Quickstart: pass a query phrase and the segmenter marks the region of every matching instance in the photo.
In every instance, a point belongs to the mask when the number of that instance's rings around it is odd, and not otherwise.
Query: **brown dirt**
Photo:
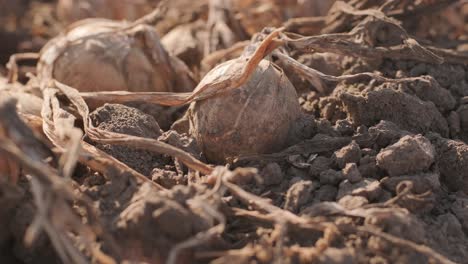
[[[159,137],[162,133],[157,122],[152,117],[145,114],[134,108],[128,107],[122,105],[108,104],[96,110],[91,114],[91,119],[94,125],[97,127],[108,131],[155,139]],[[101,144],[96,146],[105,151],[131,167],[144,174],[149,175],[153,167],[158,167],[158,161],[160,158],[150,152],[138,150],[123,146],[114,146],[106,144]]]
[[[337,5],[327,15],[324,1],[270,1],[245,0],[229,5],[229,1],[196,1],[172,0],[165,17],[154,27],[160,34],[160,51],[193,72],[189,78],[213,85],[207,93],[221,89],[225,78],[235,79],[256,48],[272,30],[264,27],[285,25],[286,34],[278,36],[281,47],[263,58],[249,79],[237,88],[194,102],[189,106],[165,106],[154,104],[154,95],[145,95],[145,100],[116,100],[112,97],[88,115],[94,130],[85,131],[77,97],[70,96],[66,89],[39,88],[40,74],[26,83],[29,62],[20,64],[19,83],[7,85],[4,76],[0,76],[0,97],[16,97],[17,109],[0,113],[0,249],[0,263],[64,263],[62,252],[74,252],[70,259],[91,263],[106,263],[104,255],[119,263],[417,263],[468,263],[468,65],[466,52],[468,5],[422,9],[415,1],[400,1],[396,6],[387,1],[345,1],[354,8]],[[0,62],[4,65],[11,54],[20,51],[38,51],[46,41],[60,33],[71,18],[54,10],[56,1],[21,1],[22,6],[12,5],[16,1],[1,0],[15,16],[12,20],[0,10],[0,38],[6,41],[0,48]],[[80,149],[56,143],[65,138],[73,143],[72,134],[61,134],[70,123],[45,124],[47,101],[54,110],[52,119],[69,120],[77,130],[86,132]],[[145,144],[96,141],[96,131],[118,133],[146,139]],[[280,52],[325,75],[297,70],[275,53]],[[145,70],[153,79],[150,86],[161,84],[159,91],[176,90],[177,72],[171,72],[170,90],[161,79]],[[90,80],[75,74],[76,70],[64,62],[59,68],[67,71],[63,78],[85,83]],[[303,6],[316,6],[314,15],[325,16],[310,20],[292,19],[312,12],[298,9],[298,2]],[[206,176],[180,152],[203,163],[211,162]],[[36,221],[43,221],[31,244],[25,243]],[[300,48],[304,32],[316,37],[307,48]],[[138,86],[136,80],[126,91],[157,90]],[[386,53],[410,44],[416,45],[399,53]],[[138,1],[150,9],[160,1]],[[86,63],[75,67],[98,74]],[[122,70],[116,56],[103,61],[116,60],[111,66]],[[103,80],[110,90],[115,78]],[[23,161],[9,147],[17,146]],[[67,154],[79,157],[76,166]],[[323,45],[320,33],[329,33]],[[78,56],[84,49],[80,46],[72,56]],[[375,10],[381,5],[387,17]],[[51,131],[58,124],[63,126],[64,130]],[[434,56],[446,58],[438,65]],[[131,18],[136,14],[112,14]],[[99,54],[108,49],[98,44]],[[25,21],[34,16],[36,24]],[[131,79],[115,71],[117,77]],[[151,61],[151,67],[156,67],[159,61]],[[119,166],[110,156],[124,163]],[[353,8],[367,11],[357,14]],[[368,75],[351,76],[364,72]]]

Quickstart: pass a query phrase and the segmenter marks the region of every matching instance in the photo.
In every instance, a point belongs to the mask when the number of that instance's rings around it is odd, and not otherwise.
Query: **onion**
[[[169,55],[164,49],[156,32],[152,27],[142,24],[134,25],[122,22],[118,22],[102,19],[89,19],[72,24],[68,31],[51,40],[42,50],[38,66],[39,79],[46,80],[52,78],[75,88],[82,92],[89,91],[113,91],[120,90],[141,92],[146,91],[175,92],[191,91],[195,84],[187,67],[178,59]]]
[[[223,163],[229,158],[243,155],[269,153],[280,150],[286,146],[290,135],[301,113],[295,89],[283,72],[277,69],[274,64],[266,60],[262,60],[249,80],[240,87],[210,98],[192,103],[188,111],[188,115],[190,127],[189,132],[196,140],[208,160],[217,163]],[[198,87],[203,87],[203,83],[214,83],[217,79],[237,71],[243,66],[241,58],[222,63],[209,72]]]

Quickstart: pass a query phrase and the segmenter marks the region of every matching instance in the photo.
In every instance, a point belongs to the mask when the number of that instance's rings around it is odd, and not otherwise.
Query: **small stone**
[[[289,178],[299,177],[303,179],[307,179],[308,177],[308,172],[306,170],[297,168],[292,166],[287,170],[287,174]]]
[[[349,120],[343,119],[345,120],[338,120],[335,125],[335,129],[343,136],[349,136],[353,135],[354,131],[354,129],[352,124]]]
[[[183,180],[184,178],[183,176],[179,176],[176,172],[173,171],[156,168],[151,172],[151,177],[152,181],[156,182],[164,187],[169,189],[178,184],[183,184]]]
[[[338,203],[347,209],[350,210],[362,207],[364,205],[369,204],[369,202],[366,197],[358,196],[346,195],[339,200]]]
[[[294,177],[290,179],[289,182],[289,186],[291,186],[300,181],[302,181],[305,179],[301,177]]]
[[[468,104],[463,104],[457,109],[458,123],[460,127],[461,136],[464,141],[468,141],[468,132],[467,134],[468,128]]]
[[[440,187],[439,174],[435,173],[424,173],[420,174],[414,175],[409,175],[390,177],[386,177],[381,180],[382,187],[394,193],[396,192],[396,188],[398,184],[404,181],[409,181],[413,183],[412,192],[416,194],[420,194],[424,193],[428,191],[434,191],[439,189]]]
[[[321,172],[328,170],[331,166],[332,162],[330,158],[328,158],[321,156],[319,156],[313,160],[309,169],[309,175],[312,177],[317,178],[319,177]]]
[[[454,215],[450,213],[446,213],[448,214],[440,215],[437,217],[437,221],[442,224],[441,228],[442,232],[446,234],[451,237],[454,237],[463,236],[463,234],[462,225],[455,215]]]
[[[452,138],[456,138],[459,134],[461,131],[461,126],[460,117],[458,113],[459,112],[451,111],[447,119],[450,131],[450,135]]]
[[[376,181],[372,182],[366,186],[358,188],[354,190],[353,190],[351,194],[355,196],[359,196],[366,197],[369,201],[373,202],[379,199],[379,198],[383,191],[380,185],[380,182]]]
[[[354,141],[353,142],[337,151],[333,154],[333,159],[336,165],[341,169],[345,167],[346,163],[358,163],[361,157],[361,150],[358,144]]]
[[[283,174],[280,166],[276,163],[268,163],[262,170],[260,174],[263,181],[263,183],[262,184],[266,186],[277,185],[283,182]]]
[[[284,208],[292,212],[298,212],[299,208],[307,203],[310,199],[312,193],[314,189],[314,185],[312,181],[298,181],[291,186],[287,192],[286,197]]]
[[[379,178],[379,168],[377,167],[376,160],[376,156],[364,156],[359,162],[360,166],[359,164],[358,168],[363,178]]]
[[[457,198],[452,204],[450,209],[454,214],[462,225],[463,229],[467,232],[468,232],[468,198]]]
[[[343,174],[344,178],[349,180],[352,183],[356,183],[362,180],[362,177],[360,172],[356,164],[357,163],[347,163],[344,169],[343,170]]]
[[[377,165],[388,172],[390,176],[396,176],[421,172],[428,170],[433,163],[435,158],[435,150],[430,141],[422,135],[417,135],[415,136],[405,136],[396,143],[380,151],[380,152],[377,156]]]
[[[195,140],[191,137],[186,134],[180,134],[174,130],[170,130],[165,132],[160,136],[159,136],[157,140],[166,143],[175,147],[183,150],[193,155],[194,157],[198,158],[202,157],[200,155],[201,152]]]
[[[317,133],[331,136],[339,136],[331,124],[327,119],[319,119],[321,120],[317,120]]]
[[[320,183],[324,185],[326,184],[333,185],[338,185],[343,179],[343,175],[341,171],[337,171],[332,169],[327,169],[329,170],[324,171],[321,173],[320,174]]]
[[[390,192],[386,190],[382,189],[384,188],[382,187],[378,198],[374,201],[372,202],[377,203],[382,203],[386,202],[394,197],[394,195]]]
[[[374,228],[384,229],[386,233],[418,243],[423,243],[426,239],[427,232],[424,228],[424,224],[418,217],[411,213],[407,210],[402,208],[375,208],[374,210],[370,210],[367,215],[365,221],[364,225],[369,227]]]
[[[357,127],[356,132],[358,134],[366,134],[368,133],[368,129],[365,125],[361,125]]]
[[[353,184],[348,180],[344,180],[339,186],[339,190],[336,198],[338,200],[347,195],[351,195],[356,190],[367,187],[369,185],[374,182],[378,182],[374,179],[366,178],[361,181],[357,183]]]
[[[319,189],[315,191],[315,196],[314,198],[320,201],[335,201],[338,189],[335,186],[331,185],[324,185],[319,188]]]
[[[408,77],[406,73],[404,72],[406,71],[398,70],[395,74],[395,78],[404,78]]]
[[[443,138],[438,135],[432,134],[430,136],[433,143],[437,150],[437,166],[440,172],[440,176],[441,182],[447,186],[450,191],[463,191],[468,195],[468,145],[458,140],[450,140]]]
[[[364,156],[375,156],[379,153],[375,150],[370,148],[364,148],[361,150],[362,156],[366,157]]]
[[[401,129],[394,123],[386,120],[381,120],[378,124],[374,126],[369,128],[370,135],[374,138],[377,145],[381,147],[385,147],[396,142],[402,137],[410,134],[409,132]]]
[[[360,126],[356,129],[356,133],[352,136],[353,140],[355,140],[361,148],[372,148],[375,144],[375,140],[369,132],[366,126]]]

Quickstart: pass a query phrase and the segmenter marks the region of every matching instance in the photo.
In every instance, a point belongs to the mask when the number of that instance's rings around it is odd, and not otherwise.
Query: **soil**
[[[5,149],[10,141],[35,162],[51,169],[49,173],[67,175],[67,163],[37,156],[12,123],[0,122],[0,226],[0,263],[64,263],[62,254],[44,226],[29,245],[26,241],[41,210],[34,183],[48,186],[51,226],[62,232],[86,263],[111,263],[98,258],[97,251],[120,263],[468,263],[468,61],[447,60],[440,64],[432,63],[417,58],[349,56],[346,52],[306,52],[294,49],[294,45],[286,45],[278,50],[307,66],[328,75],[343,76],[365,72],[376,74],[337,80],[322,77],[320,87],[306,75],[299,74],[276,56],[266,56],[256,69],[251,79],[238,88],[192,104],[189,108],[161,106],[148,101],[118,103],[110,102],[92,110],[89,117],[93,126],[101,130],[154,140],[188,154],[201,162],[213,165],[211,175],[205,175],[174,155],[162,154],[140,146],[95,143],[91,135],[84,135],[84,141],[118,160],[130,168],[109,164],[106,170],[97,170],[90,161],[99,161],[103,156],[90,156],[80,159],[65,182],[74,196],[64,198],[60,188],[40,177],[35,181],[37,167],[27,167]],[[219,26],[207,27],[209,10],[215,4],[228,5],[222,1],[201,1],[197,3],[173,0],[174,7],[169,7],[169,16],[157,26],[162,43],[170,56],[176,56],[192,70],[194,80],[203,79],[202,60],[208,56],[219,63],[232,56],[229,41],[262,40],[262,27],[283,25],[289,18],[309,12],[295,9],[291,1],[241,1],[230,7],[220,7],[225,21]],[[424,46],[444,49],[447,54],[468,56],[463,46],[468,38],[468,7],[466,3],[457,8],[429,8],[419,12],[397,8],[387,13],[392,19],[402,21],[396,30],[403,30]],[[12,6],[13,1],[3,0],[16,14],[13,30],[5,23],[0,26],[0,39],[7,41],[0,48],[0,63],[5,65],[9,56],[17,52],[38,50],[67,25],[54,12],[48,16],[44,10],[55,10],[55,1],[21,1],[22,7]],[[46,132],[39,135],[31,117],[42,118],[40,106],[47,97],[25,89],[17,92],[0,80],[0,97],[9,95],[18,99],[16,120],[32,127],[29,136],[38,140],[51,153],[62,153]],[[309,0],[305,6],[321,2],[319,15],[334,23],[318,22],[300,32],[313,32],[317,26],[334,36],[341,36],[375,13],[353,16],[350,12],[328,11],[324,1]],[[355,38],[360,46],[375,50],[399,46],[404,35],[395,35],[390,26],[372,38]],[[64,199],[76,221],[90,229],[67,228],[73,225],[70,219],[53,214],[54,199]],[[79,115],[62,91],[57,90],[58,106],[70,112],[76,129],[85,130]],[[358,9],[377,8],[386,1],[346,1]],[[24,72],[20,70],[17,86],[38,89],[35,77],[28,82]],[[250,105],[238,103],[254,98],[261,87],[269,95]],[[20,17],[25,14],[43,19],[36,24],[29,23]],[[138,1],[153,6],[158,1]],[[382,81],[382,77],[405,81]],[[411,7],[413,1],[399,1]],[[0,12],[1,21],[6,21],[6,15]],[[455,18],[448,22],[446,14]],[[90,243],[96,251],[89,251]],[[292,32],[288,36],[300,37]]]
[[[106,105],[95,110],[90,116],[92,121],[95,126],[104,130],[114,132],[156,139],[163,133],[156,121],[151,117],[134,108],[113,104],[106,104]],[[150,152],[132,149],[124,146],[115,146],[107,144],[100,144],[96,146],[113,156],[121,161],[126,163],[131,167],[144,174],[149,175],[152,169],[158,166],[158,161],[162,158]]]

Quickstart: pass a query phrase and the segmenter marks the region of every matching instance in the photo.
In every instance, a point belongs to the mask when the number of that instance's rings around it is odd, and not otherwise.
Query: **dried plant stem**
[[[323,231],[330,226],[326,223],[323,224],[319,223],[315,223],[311,226],[306,218],[299,217],[291,212],[280,208],[270,203],[264,199],[248,192],[243,189],[235,184],[231,183],[227,180],[229,178],[229,174],[235,173],[237,172],[231,172],[224,168],[219,167],[219,170],[215,171],[217,173],[217,177],[222,177],[222,186],[226,187],[231,193],[233,195],[238,198],[244,203],[248,206],[261,210],[268,212],[272,218],[277,219],[281,218],[281,221],[285,221],[292,224],[299,225],[304,225],[318,231]]]
[[[186,165],[188,167],[203,174],[210,174],[214,168],[198,160],[186,152],[163,142],[158,141],[153,139],[144,138],[133,136],[126,135],[100,130],[102,131],[92,131],[94,132],[99,132],[90,137],[97,142],[104,144],[109,144],[120,145],[146,150],[157,153],[168,155],[176,158]]]
[[[165,93],[155,92],[141,93],[119,92],[96,92],[80,93],[83,99],[92,106],[96,106],[105,103],[122,103],[136,101],[142,101],[169,106],[178,106],[188,104],[195,101],[206,99],[210,97],[239,87],[248,81],[260,61],[276,48],[282,44],[274,41],[279,35],[283,28],[280,28],[269,34],[260,44],[252,55],[248,57],[242,70],[231,78],[222,80],[218,82],[198,85],[192,93]]]
[[[144,24],[153,25],[157,23],[162,20],[165,16],[167,12],[168,8],[168,0],[163,0],[161,1],[160,1],[157,7],[150,13],[136,20],[129,25],[128,28],[133,27],[137,25]]]
[[[65,202],[74,198],[73,192],[70,188],[69,182],[58,176],[57,172],[50,167],[39,161],[33,160],[10,141],[0,138],[0,151],[22,165],[23,167],[37,178],[32,178],[32,188],[36,204],[38,209],[38,213],[28,230],[25,237],[26,241],[32,242],[39,233],[39,229],[43,228],[47,233],[59,255],[64,263],[87,263],[86,258],[73,246],[70,240],[63,231],[57,229],[59,227],[49,219],[50,211],[60,209],[61,218],[67,219],[74,223],[73,228],[77,230],[84,230],[89,228],[82,225],[80,221],[72,221],[76,217]],[[104,257],[108,260],[113,259],[108,256],[100,252],[101,257]],[[85,245],[87,245],[88,249],[92,248],[90,241],[86,241]],[[55,206],[61,203],[61,209]],[[92,249],[92,253],[100,250]],[[110,263],[107,261],[99,263]],[[91,229],[85,232],[90,233]],[[46,192],[45,188],[49,189]],[[62,209],[69,208],[66,210]]]
[[[420,77],[412,77],[395,79],[383,77],[383,76],[375,73],[367,72],[360,73],[348,75],[334,76],[325,74],[319,71],[309,67],[301,63],[294,59],[289,56],[275,50],[274,56],[278,57],[284,66],[290,68],[298,74],[304,77],[312,83],[320,92],[325,94],[330,92],[326,90],[325,85],[323,81],[339,82],[344,81],[351,81],[360,79],[365,78],[370,78],[374,79],[379,82],[398,83],[411,83],[417,81],[426,82],[430,82]]]
[[[406,39],[403,44],[389,47],[368,47],[361,44],[348,40],[342,38],[338,39],[334,34],[330,35],[323,35],[307,37],[303,37],[298,39],[293,39],[283,34],[284,41],[293,49],[305,52],[331,52],[342,55],[357,57],[363,57],[369,59],[388,58],[396,60],[400,59],[405,60],[412,60],[436,64],[440,64],[444,62],[443,58],[422,47],[422,46],[413,39]]]
[[[114,173],[127,173],[141,182],[147,182],[156,189],[160,191],[165,191],[166,189],[160,185],[153,181],[152,181],[142,174],[129,167],[125,164],[108,154],[85,142],[82,142],[82,151],[80,152],[79,161],[89,167],[93,170],[101,173],[107,175]]]
[[[83,119],[86,134],[94,141],[105,144],[116,144],[143,149],[162,154],[166,154],[178,159],[190,168],[205,174],[210,174],[212,170],[210,166],[203,163],[184,151],[163,142],[152,139],[138,137],[107,131],[94,127],[89,117],[89,109],[77,90],[70,87],[57,81],[54,83],[70,100],[75,106]]]
[[[87,263],[86,258],[72,245],[70,239],[64,236],[65,234],[56,229],[53,224],[49,221],[47,216],[52,207],[51,202],[51,193],[46,193],[42,186],[37,179],[33,178],[31,180],[31,187],[37,209],[37,213],[33,222],[27,230],[25,237],[27,242],[31,243],[39,233],[39,229],[44,229],[48,235],[61,260],[65,263],[74,263],[83,264]]]
[[[394,17],[398,19],[404,19],[410,17],[413,19],[419,16],[424,15],[431,14],[429,13],[439,12],[445,8],[453,4],[463,2],[459,0],[438,0],[440,1],[429,2],[429,4],[424,4],[416,6],[412,9],[406,8],[392,10],[385,13],[389,16]]]
[[[319,32],[322,27],[324,26],[326,18],[324,17],[299,17],[297,18],[292,18],[285,22],[284,25],[285,31],[291,32],[295,32],[299,30],[301,28],[305,28],[310,31],[311,27],[315,31]]]
[[[191,248],[202,245],[212,239],[212,238],[220,235],[225,231],[226,221],[225,217],[214,208],[206,204],[206,200],[195,197],[195,198],[189,201],[189,205],[195,209],[202,210],[206,214],[217,220],[219,224],[212,227],[205,231],[201,232],[194,236],[178,244],[172,248],[167,259],[166,264],[177,264],[177,258],[181,251],[185,249]],[[207,196],[203,198],[208,198]]]
[[[63,262],[74,263],[87,263],[86,259],[74,245],[68,236],[68,232],[72,232],[80,236],[81,241],[92,255],[100,254],[94,258],[100,263],[116,263],[108,261],[112,259],[93,246],[97,235],[102,234],[102,230],[94,212],[90,206],[86,197],[76,198],[72,186],[70,176],[72,169],[76,163],[76,156],[79,148],[75,146],[70,149],[70,153],[62,157],[60,171],[58,171],[47,163],[55,164],[52,151],[48,148],[47,144],[43,143],[20,118],[16,111],[16,100],[8,99],[0,102],[0,130],[4,133],[0,133],[0,152],[21,166],[26,172],[31,174],[31,187],[37,210],[36,216],[27,230],[25,237],[26,243],[31,243],[43,229],[50,238],[53,245]],[[69,201],[75,201],[82,204],[86,210],[89,218],[88,225],[84,225],[73,211]],[[69,142],[76,146],[81,140],[81,132]],[[113,245],[112,239],[104,236],[103,239],[107,241],[109,245]],[[101,261],[101,258],[106,258],[106,261]],[[61,177],[66,173],[68,177]]]
[[[352,141],[351,137],[330,137],[325,139],[323,138],[313,138],[309,140],[306,140],[297,144],[287,148],[280,152],[271,154],[249,155],[242,156],[234,160],[234,163],[237,164],[243,162],[254,161],[258,160],[267,161],[277,161],[283,159],[288,156],[292,155],[301,154],[314,154],[325,153],[336,150],[348,144]]]
[[[67,151],[63,153],[60,159],[59,164],[59,174],[64,176],[65,178],[70,179],[75,168],[80,155],[79,154],[81,150],[81,142],[83,133],[78,130],[73,130],[70,134],[70,139],[66,147]]]
[[[159,92],[138,92],[116,91],[105,91],[101,92],[87,92],[79,93],[92,110],[106,103],[125,103],[137,101],[147,102],[150,103],[167,106],[177,106],[181,105],[186,104],[187,98],[193,94],[191,93],[181,93]]]
[[[51,175],[56,175],[56,172],[42,162],[36,161],[31,158],[23,153],[19,148],[8,139],[0,138],[0,151],[4,153],[9,157],[22,165],[28,171],[33,174],[37,177],[41,179],[41,181],[50,182],[55,189],[63,191],[63,193],[68,193],[68,199],[71,192],[63,181],[59,180],[59,177],[51,177]]]
[[[39,53],[18,53],[10,56],[9,61],[7,64],[8,72],[8,83],[13,83],[17,82],[19,69],[18,62],[22,60],[35,60],[39,59],[40,55]]]

